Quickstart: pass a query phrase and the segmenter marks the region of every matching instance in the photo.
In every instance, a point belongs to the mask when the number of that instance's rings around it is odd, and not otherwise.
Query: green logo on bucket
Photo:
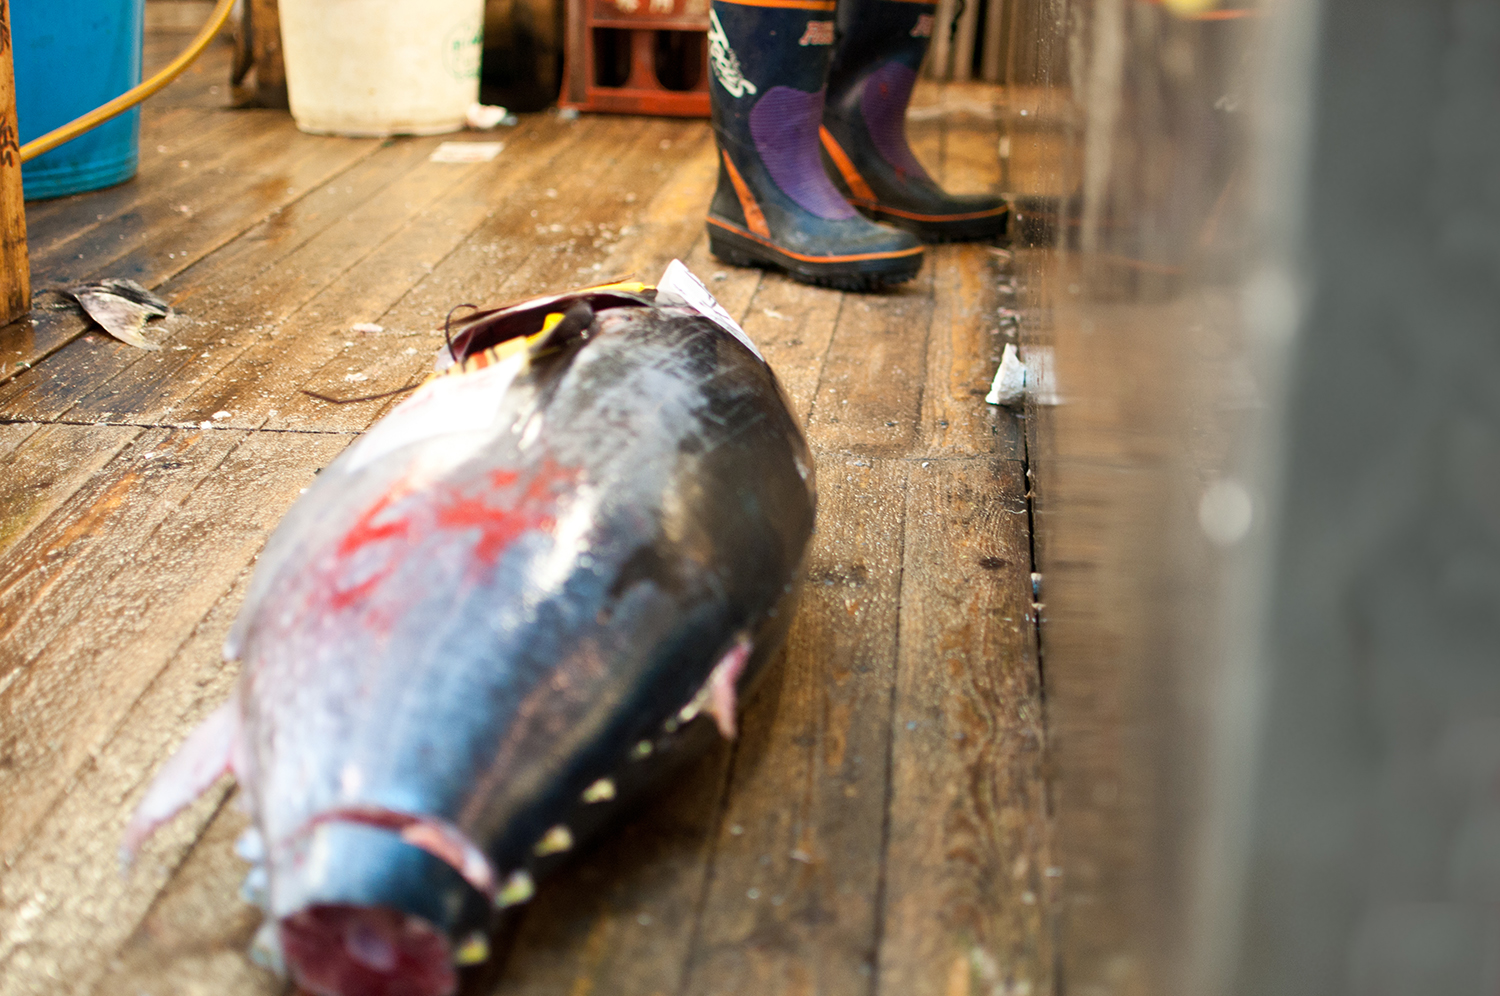
[[[482,25],[466,21],[447,33],[443,46],[443,58],[445,66],[455,79],[464,80],[476,78],[479,74],[482,49]]]

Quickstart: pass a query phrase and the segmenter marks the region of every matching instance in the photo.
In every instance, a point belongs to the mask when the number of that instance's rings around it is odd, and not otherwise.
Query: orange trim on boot
[[[720,0],[723,2],[738,5],[773,8],[798,9],[825,12],[833,12],[835,8],[835,0]]]
[[[933,222],[964,221],[1003,216],[1009,211],[1009,205],[1003,204],[999,207],[980,211],[950,214],[932,215],[908,211],[884,205],[876,204],[873,209],[882,213],[916,221]]]
[[[749,188],[725,151],[721,150],[722,159],[742,208],[747,224],[752,232],[763,238],[770,238],[770,230],[763,213]]]
[[[766,238],[750,233],[728,222],[710,216],[706,219],[708,224],[713,225],[746,238],[750,238],[783,255],[796,260],[812,263],[831,263],[860,262],[908,257],[923,254],[925,246],[919,245],[907,249],[853,254],[829,255],[811,255],[797,252],[778,245]]]
[[[873,191],[858,172],[851,159],[839,145],[826,127],[820,126],[820,138],[823,146],[839,171],[855,198],[869,201],[873,206],[877,200]]]

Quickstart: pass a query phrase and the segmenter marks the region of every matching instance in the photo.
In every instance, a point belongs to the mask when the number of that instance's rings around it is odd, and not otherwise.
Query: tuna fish
[[[456,987],[455,965],[483,959],[494,910],[528,900],[537,880],[714,735],[734,736],[736,703],[780,641],[815,513],[812,461],[776,378],[747,338],[678,262],[658,288],[619,283],[471,314],[439,356],[448,364],[323,471],[271,536],[225,648],[243,669],[235,695],[192,734],[156,777],[125,832],[125,853],[227,771],[236,778],[253,820],[240,853],[257,863],[246,884],[269,914],[261,937],[305,990],[328,996],[442,996]]]

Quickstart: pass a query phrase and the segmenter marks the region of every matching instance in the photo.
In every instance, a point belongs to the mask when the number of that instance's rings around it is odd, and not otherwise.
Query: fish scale
[[[650,287],[589,289],[466,317],[453,343],[450,372],[436,376],[321,473],[268,542],[225,651],[244,668],[236,696],[167,764],[126,834],[128,849],[225,767],[241,781],[262,841],[263,894],[293,975],[309,991],[332,994],[451,991],[451,960],[473,961],[494,908],[529,899],[537,881],[719,733],[733,735],[735,703],[779,644],[814,516],[815,494],[807,445],[771,370],[721,311],[655,303]]]

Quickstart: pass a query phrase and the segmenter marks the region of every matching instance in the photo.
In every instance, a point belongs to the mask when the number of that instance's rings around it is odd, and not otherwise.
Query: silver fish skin
[[[452,961],[472,960],[496,908],[528,899],[535,881],[718,731],[732,736],[735,707],[782,637],[815,512],[812,458],[770,367],[727,331],[691,308],[653,306],[646,294],[548,299],[546,309],[569,310],[575,329],[474,372],[435,378],[326,468],[284,519],[265,548],[225,652],[243,665],[236,696],[193,735],[158,778],[126,836],[129,849],[222,769],[236,775],[264,845],[267,909],[292,975],[308,991],[339,996],[398,992],[442,996],[456,985]],[[464,329],[458,360],[492,344],[483,315]]]

